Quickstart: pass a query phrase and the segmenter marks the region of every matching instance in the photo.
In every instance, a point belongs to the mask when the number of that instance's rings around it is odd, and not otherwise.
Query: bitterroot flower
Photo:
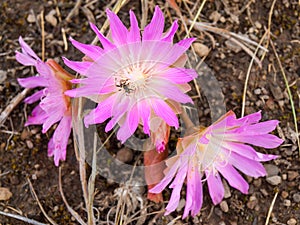
[[[70,97],[64,94],[65,91],[71,89],[71,83],[69,82],[73,77],[59,66],[54,60],[50,59],[46,62],[42,61],[24,41],[20,36],[19,41],[21,46],[22,52],[16,52],[16,58],[19,63],[28,66],[35,66],[35,67],[39,75],[28,78],[22,78],[18,79],[19,84],[24,87],[28,88],[43,87],[43,89],[36,92],[25,100],[26,103],[31,104],[37,101],[40,101],[38,105],[34,108],[25,125],[43,124],[42,133],[47,132],[52,125],[59,122],[58,126],[57,126],[53,135],[48,144],[48,157],[54,156],[54,162],[57,167],[60,160],[66,160],[66,149],[71,130],[71,106]]]
[[[92,99],[98,103],[97,107],[86,116],[84,120],[86,126],[101,123],[110,118],[111,118],[106,126],[105,131],[111,130],[117,123],[120,127],[117,133],[117,138],[124,142],[134,133],[140,123],[143,127],[144,133],[149,135],[153,128],[153,133],[158,127],[150,127],[151,118],[159,117],[165,121],[168,125],[178,128],[177,109],[180,108],[180,103],[192,102],[191,98],[184,93],[190,90],[188,82],[197,77],[197,73],[192,69],[187,69],[183,67],[187,58],[185,53],[195,39],[189,38],[182,40],[173,45],[173,38],[178,26],[177,21],[174,22],[168,32],[163,33],[164,27],[164,17],[162,11],[156,6],[152,21],[145,27],[142,36],[135,14],[130,10],[130,29],[127,29],[120,20],[117,15],[109,10],[106,11],[110,22],[111,40],[106,37],[99,31],[95,25],[91,24],[91,27],[98,37],[102,45],[102,48],[93,45],[83,44],[71,39],[72,44],[86,55],[84,62],[76,62],[65,59],[65,63],[71,68],[87,78],[73,80],[72,82],[82,84],[79,88],[65,92],[72,97],[86,97]],[[161,145],[160,149],[165,149]]]
[[[209,127],[200,129],[191,135],[183,138],[178,142],[177,149],[177,155],[167,160],[167,170],[164,177],[159,184],[149,191],[153,193],[159,193],[174,179],[169,187],[173,189],[172,194],[166,209],[166,214],[169,214],[177,208],[180,198],[180,193],[185,179],[187,186],[185,210],[184,208],[183,218],[187,217],[190,211],[193,217],[200,212],[203,200],[202,183],[207,180],[209,193],[214,205],[220,203],[224,196],[224,189],[220,174],[226,179],[231,186],[241,191],[242,193],[247,194],[249,186],[245,179],[241,176],[237,169],[247,175],[255,178],[266,175],[266,171],[260,162],[272,160],[278,156],[256,152],[250,145],[253,145],[266,148],[277,148],[284,140],[268,133],[274,130],[278,123],[277,119],[264,122],[258,122],[261,118],[261,112],[254,113],[237,120],[234,112],[230,111]]]

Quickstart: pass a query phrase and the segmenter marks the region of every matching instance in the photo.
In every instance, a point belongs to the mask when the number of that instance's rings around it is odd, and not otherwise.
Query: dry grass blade
[[[244,88],[242,98],[242,104],[241,117],[243,117],[245,112],[246,95],[247,91],[248,83],[250,75],[251,69],[253,65],[254,59],[256,58],[254,58],[258,52],[259,48],[257,47],[254,53],[254,55],[251,60],[249,65],[248,68],[245,81],[244,86]],[[259,43],[259,45],[262,44],[262,43],[265,38],[267,34],[267,30],[261,39]]]
[[[279,191],[277,190],[272,201],[270,206],[268,212],[265,224],[266,225],[270,224],[269,223],[269,221],[273,208],[278,195]]]
[[[22,92],[17,95],[11,100],[9,104],[1,114],[0,117],[0,126],[3,125],[6,120],[12,111],[25,97],[29,92],[31,90],[27,88],[25,88]]]
[[[34,198],[37,202],[43,214],[49,222],[53,225],[58,225],[53,219],[48,216],[41,204],[34,189],[32,184],[29,178],[27,176],[27,181],[29,184],[30,189],[34,197]]]
[[[29,224],[38,225],[46,225],[48,224],[41,223],[32,219],[28,219],[28,218],[18,215],[13,214],[0,211],[0,215],[6,216],[12,218],[17,219],[21,221],[25,222]]]
[[[75,219],[82,225],[86,225],[86,224],[76,211],[71,208],[66,199],[63,192],[61,178],[61,167],[59,167],[59,190],[65,205],[66,205],[66,206],[68,210]]]
[[[44,14],[44,10],[42,10],[41,13],[41,27],[42,43],[42,61],[46,60],[45,59],[45,29]]]
[[[294,104],[293,98],[289,84],[283,67],[280,60],[274,45],[272,40],[270,40],[271,45],[277,60],[279,66],[283,77],[288,94],[291,106],[294,122],[295,129],[297,142],[299,154],[300,157],[300,144],[298,128],[298,124],[296,112]]]

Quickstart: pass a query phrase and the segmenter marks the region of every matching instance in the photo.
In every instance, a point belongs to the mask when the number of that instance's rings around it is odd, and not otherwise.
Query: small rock
[[[193,46],[194,48],[196,53],[201,57],[207,56],[209,54],[210,50],[207,46],[201,43],[194,43]]]
[[[220,203],[220,207],[223,212],[228,212],[229,208],[227,203],[225,200]]]
[[[287,221],[287,225],[296,225],[297,224],[297,220],[293,218],[291,218]]]
[[[220,55],[220,59],[225,59],[226,57],[224,53],[221,53]]]
[[[224,189],[224,198],[226,199],[231,197],[231,193],[230,188],[225,180],[222,180],[222,182]]]
[[[257,178],[259,179],[255,179],[253,182],[253,185],[256,187],[260,187],[262,182],[261,179]]]
[[[220,18],[220,22],[223,23],[227,22],[226,21],[225,17],[221,16]]]
[[[182,210],[185,205],[186,202],[185,199],[182,198],[182,200],[181,198],[176,209],[177,212],[178,210],[178,212]]]
[[[132,161],[133,158],[133,154],[131,149],[125,147],[125,148],[120,149],[117,153],[117,154],[116,158],[120,161],[126,163],[127,163],[131,161]]]
[[[249,29],[249,33],[252,34],[254,32],[254,28],[252,27]]]
[[[33,148],[33,144],[30,140],[26,140],[26,144],[29,149],[32,149]]]
[[[300,174],[296,171],[288,171],[288,180],[291,181],[298,177],[299,175]]]
[[[215,23],[218,22],[221,17],[221,15],[218,11],[214,11],[214,13],[213,11],[209,17],[209,20],[211,20]]]
[[[287,178],[287,174],[282,174],[282,180],[286,180]]]
[[[280,184],[281,182],[282,181],[280,176],[276,175],[277,176],[268,177],[267,176],[266,181],[272,185],[274,185],[275,186]]]
[[[247,203],[247,207],[250,209],[255,209],[253,208],[257,205],[258,201],[257,198],[253,195],[254,196],[250,196],[249,201]]]
[[[45,17],[46,21],[52,25],[54,28],[57,24],[57,19],[54,15],[56,14],[56,9],[55,11],[54,9],[50,11]]]
[[[285,191],[282,191],[281,195],[283,199],[284,197],[284,199],[287,198],[289,195],[289,193]]]
[[[12,193],[10,192],[8,188],[0,187],[0,201],[4,201],[8,200],[12,197]]]
[[[291,201],[287,199],[284,199],[283,204],[284,206],[289,207],[291,206]]]
[[[27,22],[30,23],[35,23],[36,20],[34,15],[33,14],[29,14],[27,18]]]
[[[236,53],[240,52],[242,50],[241,46],[238,45],[230,40],[226,40],[228,41],[225,41],[225,45],[226,45],[228,49]]]
[[[293,196],[293,201],[297,203],[299,203],[300,201],[300,193],[295,193]]]
[[[261,192],[264,196],[268,196],[269,195],[267,191],[264,189],[260,189]]]
[[[7,72],[8,71],[0,70],[0,84],[4,83],[4,82],[7,78]]]
[[[279,171],[279,169],[276,165],[270,164],[265,164],[264,166],[266,170],[267,174],[267,177],[271,177],[277,175],[278,175]]]
[[[262,28],[262,24],[258,21],[257,21],[253,24],[255,24],[256,28],[261,29]]]
[[[219,225],[225,225],[227,224],[223,221],[221,221],[220,220]]]
[[[258,88],[254,90],[254,94],[256,95],[260,95],[261,94],[261,90],[262,89]]]
[[[22,139],[20,140],[24,140],[27,139],[30,135],[31,137],[31,132],[28,131],[26,127],[22,132],[20,138]]]

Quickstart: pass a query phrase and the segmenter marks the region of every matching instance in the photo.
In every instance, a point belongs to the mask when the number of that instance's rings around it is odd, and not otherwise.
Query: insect
[[[120,84],[116,84],[116,87],[122,88],[118,91],[121,91],[121,89],[125,89],[123,90],[128,94],[129,94],[133,91],[135,90],[131,88],[130,89],[130,85],[129,80],[122,80],[118,83]]]

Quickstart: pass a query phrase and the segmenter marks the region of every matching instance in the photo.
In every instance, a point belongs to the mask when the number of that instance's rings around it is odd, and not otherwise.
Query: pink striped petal
[[[131,25],[130,30],[128,36],[128,43],[135,42],[140,42],[141,40],[140,31],[136,17],[133,11],[131,9],[130,12],[130,23]]]
[[[220,165],[222,166],[217,166],[218,171],[221,173],[231,186],[237,189],[243,193],[246,194],[248,193],[249,186],[248,184],[242,176],[238,173],[234,167],[229,164],[224,165],[226,166]]]
[[[159,40],[162,36],[163,31],[164,27],[164,16],[162,12],[158,6],[156,6],[155,9],[153,17],[151,21],[145,28],[143,34],[143,41],[152,40]]]
[[[112,43],[109,41],[109,39],[105,37],[93,23],[90,23],[90,26],[91,28],[96,34],[104,49],[106,50],[110,50],[115,48],[116,46]]]
[[[127,42],[128,31],[127,29],[121,21],[118,16],[108,9],[107,8],[106,12],[109,19],[110,24],[110,28],[112,36],[112,38],[117,45],[119,45],[126,44]]]
[[[39,106],[41,105],[37,105],[33,110],[31,113],[31,114],[27,119],[27,123],[26,121],[25,126],[32,125],[43,124],[46,120],[48,118],[48,114]]]
[[[178,28],[178,24],[177,20],[175,20],[172,25],[168,32],[165,35],[161,40],[161,41],[172,42],[173,42],[173,39],[176,32]]]
[[[30,104],[31,104],[41,99],[42,96],[44,96],[44,90],[41,90],[34,93],[34,94],[29,97],[27,97],[24,101],[25,103]]]
[[[171,68],[161,73],[154,74],[154,76],[160,77],[166,79],[171,82],[173,83],[180,84],[186,83],[192,80],[198,76],[197,72],[193,69],[177,68]]]
[[[82,75],[85,75],[87,71],[92,64],[92,63],[87,61],[81,62],[72,61],[67,59],[68,58],[62,57],[65,64],[72,69]]]
[[[96,60],[99,56],[103,54],[103,50],[99,47],[94,45],[86,44],[81,43],[77,41],[72,38],[70,38],[70,40],[75,47],[83,53],[92,59],[92,60]]]
[[[219,204],[222,200],[224,196],[224,189],[221,178],[219,174],[220,173],[212,174],[214,172],[210,171],[211,172],[205,171],[207,179],[207,181],[209,192],[210,195],[214,205],[215,205]]]
[[[19,83],[22,87],[28,88],[45,87],[48,85],[48,81],[43,77],[39,76],[33,76],[35,77],[23,78],[19,78],[17,79]]]

